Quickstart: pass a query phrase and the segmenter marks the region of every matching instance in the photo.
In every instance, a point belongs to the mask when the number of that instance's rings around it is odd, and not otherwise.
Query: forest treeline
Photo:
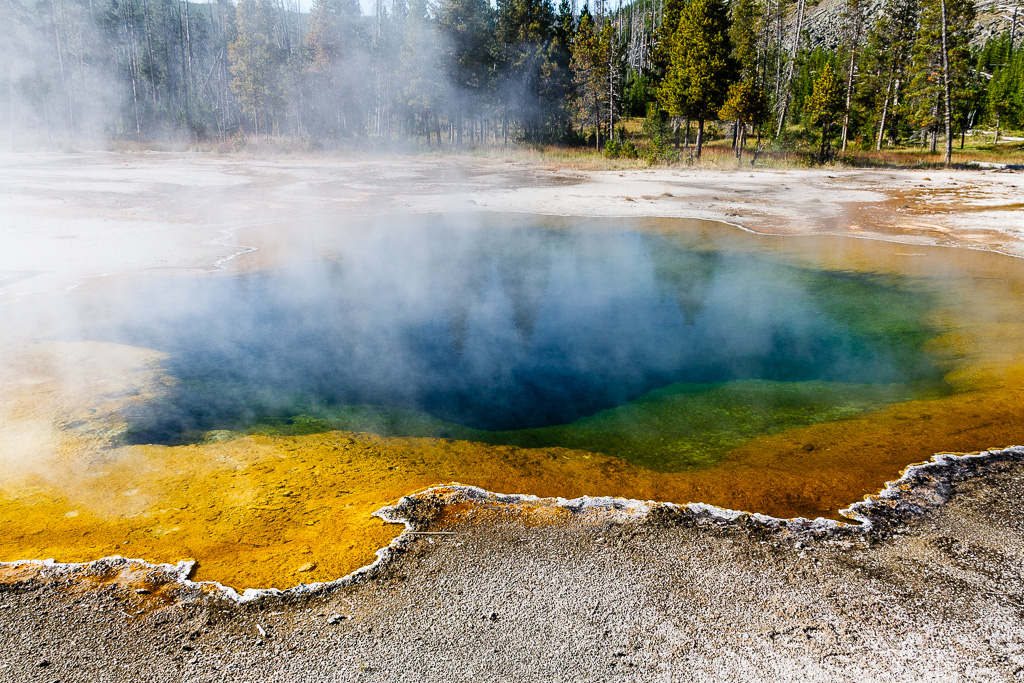
[[[12,146],[73,138],[225,140],[241,136],[283,136],[322,146],[363,139],[458,147],[519,142],[590,144],[627,157],[638,153],[621,126],[623,118],[644,118],[648,156],[668,156],[682,144],[699,156],[709,132],[730,137],[741,155],[745,141],[812,144],[822,159],[850,145],[872,149],[909,141],[936,150],[941,140],[947,151],[974,126],[1024,128],[1024,51],[1018,43],[1016,14],[1010,31],[979,44],[976,38],[976,8],[973,0],[887,0],[869,21],[867,0],[845,0],[842,43],[833,49],[810,45],[806,35],[807,0],[640,0],[611,9],[600,0],[578,10],[573,0],[449,0],[378,0],[373,15],[362,15],[357,0],[315,0],[310,13],[300,12],[293,0],[214,0],[205,4],[175,0],[6,0],[10,15],[0,53],[0,123]]]

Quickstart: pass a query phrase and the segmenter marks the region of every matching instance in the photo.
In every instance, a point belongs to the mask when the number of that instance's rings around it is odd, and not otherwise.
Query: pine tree
[[[360,27],[360,9],[357,0],[314,0],[306,39],[311,58],[304,71],[309,86],[308,95],[314,121],[313,129],[320,137],[354,133],[360,120],[363,101],[366,96],[365,79],[360,77],[365,63],[365,55]]]
[[[471,118],[480,114],[478,107],[490,85],[492,14],[490,4],[485,0],[443,0],[437,7],[437,24],[441,35],[444,39],[442,49],[445,76],[453,87],[448,105],[449,118],[454,134],[456,146],[462,148],[463,122],[467,117]]]
[[[893,130],[897,130],[897,104],[900,100],[901,88],[905,88],[918,20],[919,9],[918,0],[887,0],[882,13],[869,33],[868,44],[863,57],[864,75],[859,84],[858,98],[864,108],[873,114],[877,123],[876,150],[880,150],[887,126]],[[895,141],[896,134],[889,136]]]
[[[736,157],[741,161],[747,133],[747,126],[756,126],[760,125],[767,113],[767,99],[762,89],[754,82],[747,80],[743,80],[733,83],[729,88],[727,98],[719,113],[720,118],[724,120],[731,120],[737,122],[739,133],[736,148]]]
[[[238,99],[240,110],[251,117],[256,135],[262,132],[269,134],[282,98],[280,72],[283,56],[274,38],[275,10],[270,0],[241,0],[237,8],[237,37],[229,46],[230,69],[232,76],[231,89]]]
[[[935,152],[943,109],[943,52],[941,44],[942,32],[940,13],[940,6],[945,0],[934,0],[926,3],[922,10],[911,66],[911,78],[907,94],[911,122],[920,132],[922,144],[928,144],[930,139],[931,152]]]
[[[499,86],[503,93],[504,102],[502,107],[503,137],[507,144],[509,137],[509,126],[515,117],[520,121],[524,138],[533,141],[540,139],[544,108],[547,103],[543,99],[545,89],[542,80],[547,55],[547,48],[554,33],[555,16],[551,4],[546,0],[497,0],[495,34],[495,55],[498,68],[503,82]]]
[[[733,47],[733,58],[738,70],[739,82],[731,85],[720,117],[735,122],[733,143],[739,160],[741,159],[748,125],[759,127],[767,114],[767,98],[763,73],[761,69],[764,47],[761,43],[765,28],[764,11],[760,0],[738,0],[732,9],[732,23],[730,34]]]
[[[606,70],[607,62],[605,55],[606,47],[602,41],[602,35],[595,29],[590,12],[583,12],[581,16],[572,47],[571,67],[577,94],[576,106],[577,118],[582,127],[594,126],[595,134],[595,147],[600,150],[601,128],[604,117],[604,93],[607,76]]]
[[[405,23],[400,59],[403,81],[400,91],[401,105],[410,119],[410,131],[424,130],[429,147],[432,133],[436,131],[437,145],[441,147],[440,123],[437,111],[445,96],[443,90],[444,76],[439,67],[439,57],[440,53],[437,34],[429,16],[426,0],[412,0]]]
[[[578,22],[570,0],[560,0],[552,42],[548,52],[543,78],[546,85],[546,100],[555,103],[549,113],[551,130],[560,138],[571,139],[574,115],[575,83],[571,65],[572,49],[578,26]]]
[[[668,71],[671,61],[671,51],[682,11],[687,4],[687,0],[664,0],[663,13],[660,22],[654,32],[654,42],[651,53],[651,69],[656,82],[659,83]]]
[[[673,116],[686,115],[696,119],[698,123],[695,157],[700,158],[703,144],[704,125],[707,118],[718,113],[725,100],[729,85],[734,77],[735,69],[731,54],[728,11],[722,0],[694,0],[681,11],[678,28],[672,39],[670,66],[659,91],[659,100],[666,111]]]
[[[929,136],[931,152],[936,152],[939,130],[944,128],[946,143],[946,163],[951,163],[953,110],[968,93],[971,65],[970,43],[974,33],[976,15],[973,0],[927,0],[922,8],[911,68],[913,75],[908,93],[911,104],[912,119],[922,132],[922,138]]]
[[[376,5],[370,52],[372,58],[374,86],[374,103],[370,118],[370,131],[372,135],[386,138],[401,130],[401,123],[407,120],[408,112],[400,105],[400,90],[402,83],[402,49],[409,4],[404,0],[391,0],[390,6],[385,6],[384,0],[377,0]]]
[[[1024,50],[1011,51],[1005,47],[995,59],[989,58],[988,63],[982,62],[980,66],[990,69],[993,73],[988,89],[987,98],[987,111],[989,119],[996,132],[995,142],[997,143],[1002,127],[1024,124]]]
[[[819,157],[819,162],[823,163],[827,157],[830,129],[833,123],[838,119],[844,108],[844,99],[842,85],[832,68],[831,64],[826,63],[815,79],[812,93],[804,103],[804,112],[809,116],[812,123],[821,126],[822,130]]]
[[[555,40],[566,49],[570,50],[577,30],[578,24],[577,18],[573,10],[573,6],[570,0],[560,0],[559,4],[554,33]]]
[[[844,114],[841,137],[841,151],[846,151],[850,129],[854,88],[854,80],[857,68],[857,64],[860,53],[863,30],[865,7],[865,0],[847,0],[845,16],[846,20],[846,30],[845,43],[842,50],[846,58],[847,73],[846,78]]]
[[[980,86],[976,72],[973,68],[971,45],[976,34],[976,24],[977,14],[974,0],[940,0],[943,26],[944,73],[945,103],[946,114],[945,119],[946,147],[944,158],[947,166],[952,162],[953,127],[954,121],[962,130],[966,127],[971,103],[977,99]]]
[[[762,32],[763,16],[763,11],[760,0],[737,0],[733,6],[730,33],[731,42],[733,47],[733,58],[739,70],[739,77],[746,81],[751,81],[762,86],[761,75],[758,68],[760,60],[760,37]]]

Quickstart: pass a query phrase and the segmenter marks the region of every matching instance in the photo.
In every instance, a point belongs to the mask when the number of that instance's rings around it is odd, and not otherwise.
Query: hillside
[[[846,25],[845,17],[847,0],[823,0],[812,7],[809,1],[804,23],[807,37],[812,45],[832,49],[837,47],[843,42]],[[1016,32],[1018,37],[1024,28],[1024,3],[1015,3],[1004,0],[979,0],[976,4],[978,11],[978,29],[975,42],[979,44],[992,37],[1011,29],[1014,22],[1014,7],[1018,7],[1016,19]],[[867,24],[871,24],[884,8],[885,0],[867,0]],[[794,14],[790,22],[796,22]]]

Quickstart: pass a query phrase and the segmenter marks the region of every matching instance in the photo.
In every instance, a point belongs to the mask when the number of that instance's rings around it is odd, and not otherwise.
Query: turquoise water
[[[339,429],[403,436],[435,436],[523,446],[560,446],[603,452],[666,471],[705,466],[742,441],[799,425],[849,417],[891,402],[943,393],[941,372],[921,347],[935,334],[926,321],[935,301],[910,278],[810,269],[754,245],[739,247],[695,234],[667,236],[632,230],[626,221],[574,229],[566,221],[472,215],[390,219],[338,234],[279,269],[220,277],[170,278],[148,284],[92,323],[91,337],[167,351],[167,371],[179,380],[167,399],[131,415],[133,442],[180,443],[247,433],[297,434]]]

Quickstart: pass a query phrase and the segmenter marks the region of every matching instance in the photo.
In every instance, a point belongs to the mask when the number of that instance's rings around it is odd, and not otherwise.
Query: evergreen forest
[[[802,148],[822,162],[850,148],[872,150],[911,145],[946,157],[973,131],[984,128],[997,138],[1024,128],[1024,53],[1015,9],[1003,32],[980,40],[974,0],[844,0],[833,0],[837,37],[831,45],[811,40],[806,29],[811,0],[640,0],[612,7],[601,0],[580,7],[572,0],[377,0],[372,12],[363,12],[356,0],[315,0],[307,12],[293,0],[4,0],[7,29],[0,45],[0,146],[55,146],[66,140],[225,142],[258,138],[283,139],[310,149],[364,145],[432,147],[451,150],[520,144],[590,147],[611,156],[657,159],[699,158],[710,140],[727,141],[736,156],[757,155],[767,148]]]

